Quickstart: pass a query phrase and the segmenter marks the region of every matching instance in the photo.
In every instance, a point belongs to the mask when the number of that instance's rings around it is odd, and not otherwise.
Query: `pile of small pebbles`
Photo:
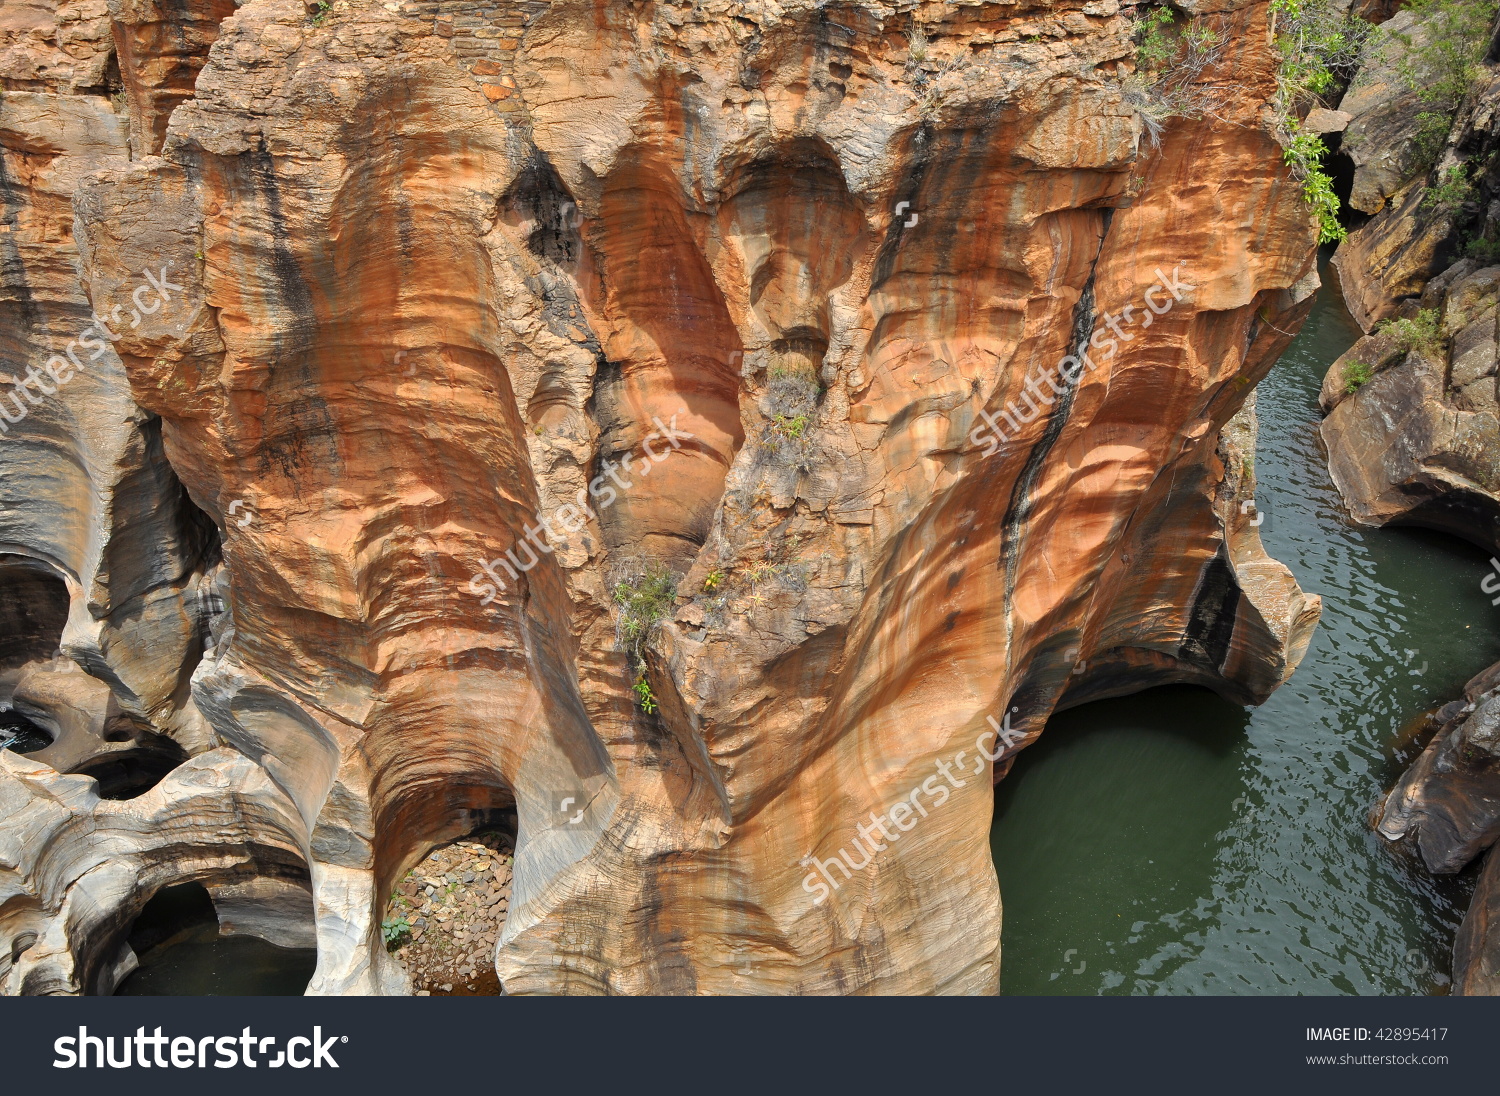
[[[388,923],[403,918],[411,929],[389,945],[410,974],[417,995],[496,995],[502,992],[493,961],[496,943],[507,916],[514,860],[514,841],[505,833],[489,832],[469,836],[435,850],[404,877],[388,902],[385,917]]]

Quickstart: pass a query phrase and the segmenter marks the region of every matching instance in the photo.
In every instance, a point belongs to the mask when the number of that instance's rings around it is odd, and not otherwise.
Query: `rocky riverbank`
[[[1323,434],[1333,479],[1353,519],[1368,525],[1407,524],[1440,529],[1500,554],[1500,403],[1495,382],[1500,346],[1500,124],[1500,38],[1481,29],[1475,38],[1473,79],[1438,153],[1424,161],[1389,151],[1416,149],[1421,127],[1433,117],[1419,92],[1402,86],[1389,57],[1370,56],[1341,105],[1353,117],[1348,134],[1377,130],[1381,138],[1347,148],[1355,165],[1353,205],[1374,215],[1342,244],[1334,260],[1352,315],[1367,333],[1331,366],[1322,388]],[[1440,710],[1436,735],[1374,814],[1377,831],[1391,841],[1410,842],[1432,873],[1452,874],[1483,858],[1479,884],[1454,946],[1454,993],[1500,993],[1500,896],[1500,735],[1500,667],[1499,663],[1470,680],[1463,697]],[[1443,36],[1458,53],[1465,48],[1450,31],[1403,14],[1390,22],[1408,35],[1404,47],[1417,67],[1442,59],[1420,45]]]

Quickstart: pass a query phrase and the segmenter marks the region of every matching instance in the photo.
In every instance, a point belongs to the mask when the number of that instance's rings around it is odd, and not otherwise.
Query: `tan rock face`
[[[116,88],[111,86],[111,22],[107,0],[9,0],[0,11],[0,80],[7,91],[20,90],[66,93],[105,93]]]
[[[1331,475],[1353,517],[1364,524],[1408,523],[1442,529],[1500,552],[1500,407],[1496,403],[1497,300],[1500,296],[1500,267],[1482,267],[1468,259],[1427,284],[1422,300],[1405,309],[1407,325],[1429,324],[1433,338],[1417,345],[1392,328],[1359,340],[1333,366],[1323,384],[1322,403],[1330,412],[1320,428],[1329,453]],[[1431,306],[1424,318],[1418,303]]]
[[[1330,368],[1320,397],[1327,416],[1322,427],[1333,479],[1355,520],[1371,525],[1412,524],[1444,530],[1500,554],[1500,413],[1496,385],[1500,268],[1483,255],[1451,261],[1459,234],[1482,241],[1500,236],[1500,208],[1492,199],[1500,189],[1490,155],[1499,140],[1500,78],[1487,66],[1455,122],[1435,172],[1412,180],[1378,215],[1341,245],[1335,259],[1355,317],[1367,330],[1382,316],[1393,320],[1359,341]],[[1462,697],[1439,710],[1434,738],[1389,794],[1376,817],[1377,833],[1413,845],[1430,871],[1451,874],[1484,857],[1478,885],[1454,945],[1454,993],[1491,995],[1500,992],[1500,860],[1493,849],[1500,834],[1500,744],[1500,671],[1498,664],[1470,680]],[[1468,160],[1463,175],[1475,184],[1470,200],[1455,208],[1435,208],[1426,199],[1438,177]]]
[[[236,0],[200,0],[190,4],[177,0],[110,0],[109,7],[116,60],[130,109],[132,123],[131,146],[137,156],[159,153],[171,113],[176,106],[192,97],[196,79],[217,36],[219,24],[236,10]]]
[[[1452,233],[1451,219],[1443,212],[1422,207],[1428,192],[1423,180],[1410,182],[1367,223],[1351,232],[1335,254],[1333,265],[1338,274],[1341,292],[1352,317],[1366,331],[1370,331],[1381,321],[1395,317],[1402,301],[1419,297],[1428,281],[1442,272],[1450,258],[1446,245]]]
[[[162,324],[179,322],[171,290],[160,296],[149,285],[163,269],[143,261],[115,295],[89,297],[78,278],[82,258],[74,241],[72,197],[87,174],[126,155],[125,123],[103,95],[6,89],[0,102],[0,335],[0,550],[13,565],[0,570],[0,585],[16,597],[17,610],[46,632],[52,647],[27,645],[24,660],[50,660],[59,648],[112,687],[120,707],[139,719],[179,735],[194,749],[207,747],[211,736],[189,699],[189,679],[201,648],[199,615],[193,594],[201,571],[215,553],[212,526],[192,508],[162,455],[159,423],[135,405],[114,345],[148,307]],[[0,703],[10,698],[0,677]]]
[[[1300,321],[1313,287],[1313,222],[1260,119],[1274,84],[1262,3],[1208,17],[1227,32],[1237,92],[1218,120],[1176,121],[1153,150],[1119,90],[1134,47],[1115,5],[930,5],[915,16],[879,4],[681,5],[350,3],[319,19],[294,0],[254,0],[223,21],[192,97],[173,111],[159,156],[105,165],[73,192],[89,300],[113,301],[167,263],[182,286],[175,311],[147,314],[116,343],[135,404],[160,418],[161,454],[222,538],[223,570],[198,557],[193,589],[223,593],[199,659],[183,654],[193,712],[280,797],[315,889],[320,957],[313,993],[407,991],[378,931],[390,892],[424,856],[514,806],[519,816],[514,882],[495,962],[507,992],[994,992],[999,979],[1000,899],[988,848],[992,780],[1059,705],[1185,679],[1257,703],[1287,677],[1305,648],[1319,608],[1262,549],[1245,513],[1254,418],[1234,416]],[[634,617],[619,609],[664,567],[677,595]],[[142,62],[129,66],[133,126],[149,126]],[[85,986],[63,963],[47,984]]]
[[[1340,149],[1350,157],[1356,168],[1349,204],[1354,209],[1371,215],[1380,211],[1388,198],[1419,172],[1415,137],[1419,113],[1426,109],[1404,75],[1403,68],[1411,68],[1415,80],[1431,79],[1434,74],[1424,69],[1421,51],[1430,44],[1435,30],[1408,11],[1400,11],[1382,25],[1383,33],[1373,36],[1363,50],[1359,69],[1339,104],[1339,112],[1350,116],[1344,127]]]

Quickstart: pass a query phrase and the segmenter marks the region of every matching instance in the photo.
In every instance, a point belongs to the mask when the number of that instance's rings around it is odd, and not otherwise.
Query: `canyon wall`
[[[1500,328],[1500,256],[1489,241],[1500,239],[1500,180],[1493,154],[1500,145],[1500,69],[1485,61],[1433,164],[1421,165],[1409,153],[1365,160],[1359,149],[1415,149],[1422,102],[1397,79],[1389,59],[1368,62],[1340,107],[1383,138],[1354,149],[1356,207],[1374,216],[1340,245],[1334,260],[1354,318],[1368,333],[1330,366],[1321,395],[1330,472],[1353,519],[1366,525],[1407,524],[1440,529],[1500,555],[1500,408],[1495,384]],[[1499,664],[1472,678],[1461,697],[1436,712],[1434,738],[1376,810],[1376,830],[1388,840],[1412,845],[1429,871],[1451,874],[1483,859],[1477,889],[1454,944],[1454,993],[1494,995],[1500,988],[1500,855],[1493,851],[1500,832],[1500,669]],[[1419,44],[1433,36],[1404,14],[1391,22]],[[1455,170],[1467,177],[1464,189],[1451,186]]]
[[[513,890],[495,964],[508,993],[994,993],[1000,981],[1001,901],[988,843],[993,783],[1059,706],[1183,680],[1256,704],[1286,679],[1307,646],[1319,607],[1261,547],[1252,515],[1253,415],[1236,415],[1311,306],[1316,226],[1268,128],[1275,64],[1263,2],[1197,6],[1227,41],[1213,114],[1172,120],[1155,141],[1123,81],[1133,68],[1132,20],[1113,0],[1048,3],[649,3],[252,0],[224,17],[153,3],[5,4],[0,11],[51,13],[11,39],[6,72],[52,76],[6,76],[1,135],[11,213],[27,226],[8,246],[5,366],[21,380],[98,316],[113,320],[101,355],[34,403],[0,442],[8,567],[35,611],[66,606],[58,652],[39,640],[15,657],[16,674],[71,661],[108,686],[108,700],[191,757],[136,799],[102,800],[89,778],[0,753],[7,822],[0,824],[0,924],[13,942],[6,992],[106,992],[131,961],[120,933],[160,884],[306,876],[318,919],[315,993],[408,992],[411,984],[380,942],[379,913],[398,878],[432,849],[513,806],[519,815]],[[96,77],[62,35],[78,8],[113,55]],[[102,862],[69,834],[119,833]]]

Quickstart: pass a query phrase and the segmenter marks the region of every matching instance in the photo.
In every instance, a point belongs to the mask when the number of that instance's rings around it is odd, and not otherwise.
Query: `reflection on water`
[[[1291,567],[1304,589],[1324,596],[1323,620],[1298,673],[1261,708],[1239,708],[1200,688],[1174,687],[1091,704],[1054,716],[1040,742],[1024,752],[998,790],[991,841],[1004,902],[1002,989],[1010,994],[1419,994],[1445,991],[1452,936],[1473,884],[1470,878],[1434,880],[1390,851],[1369,829],[1368,812],[1398,775],[1422,712],[1455,697],[1468,677],[1500,658],[1500,616],[1479,588],[1488,560],[1481,550],[1440,534],[1408,529],[1365,530],[1348,525],[1319,448],[1317,393],[1327,366],[1359,336],[1326,272],[1318,304],[1301,333],[1259,390],[1260,436],[1256,468],[1266,550]]]

